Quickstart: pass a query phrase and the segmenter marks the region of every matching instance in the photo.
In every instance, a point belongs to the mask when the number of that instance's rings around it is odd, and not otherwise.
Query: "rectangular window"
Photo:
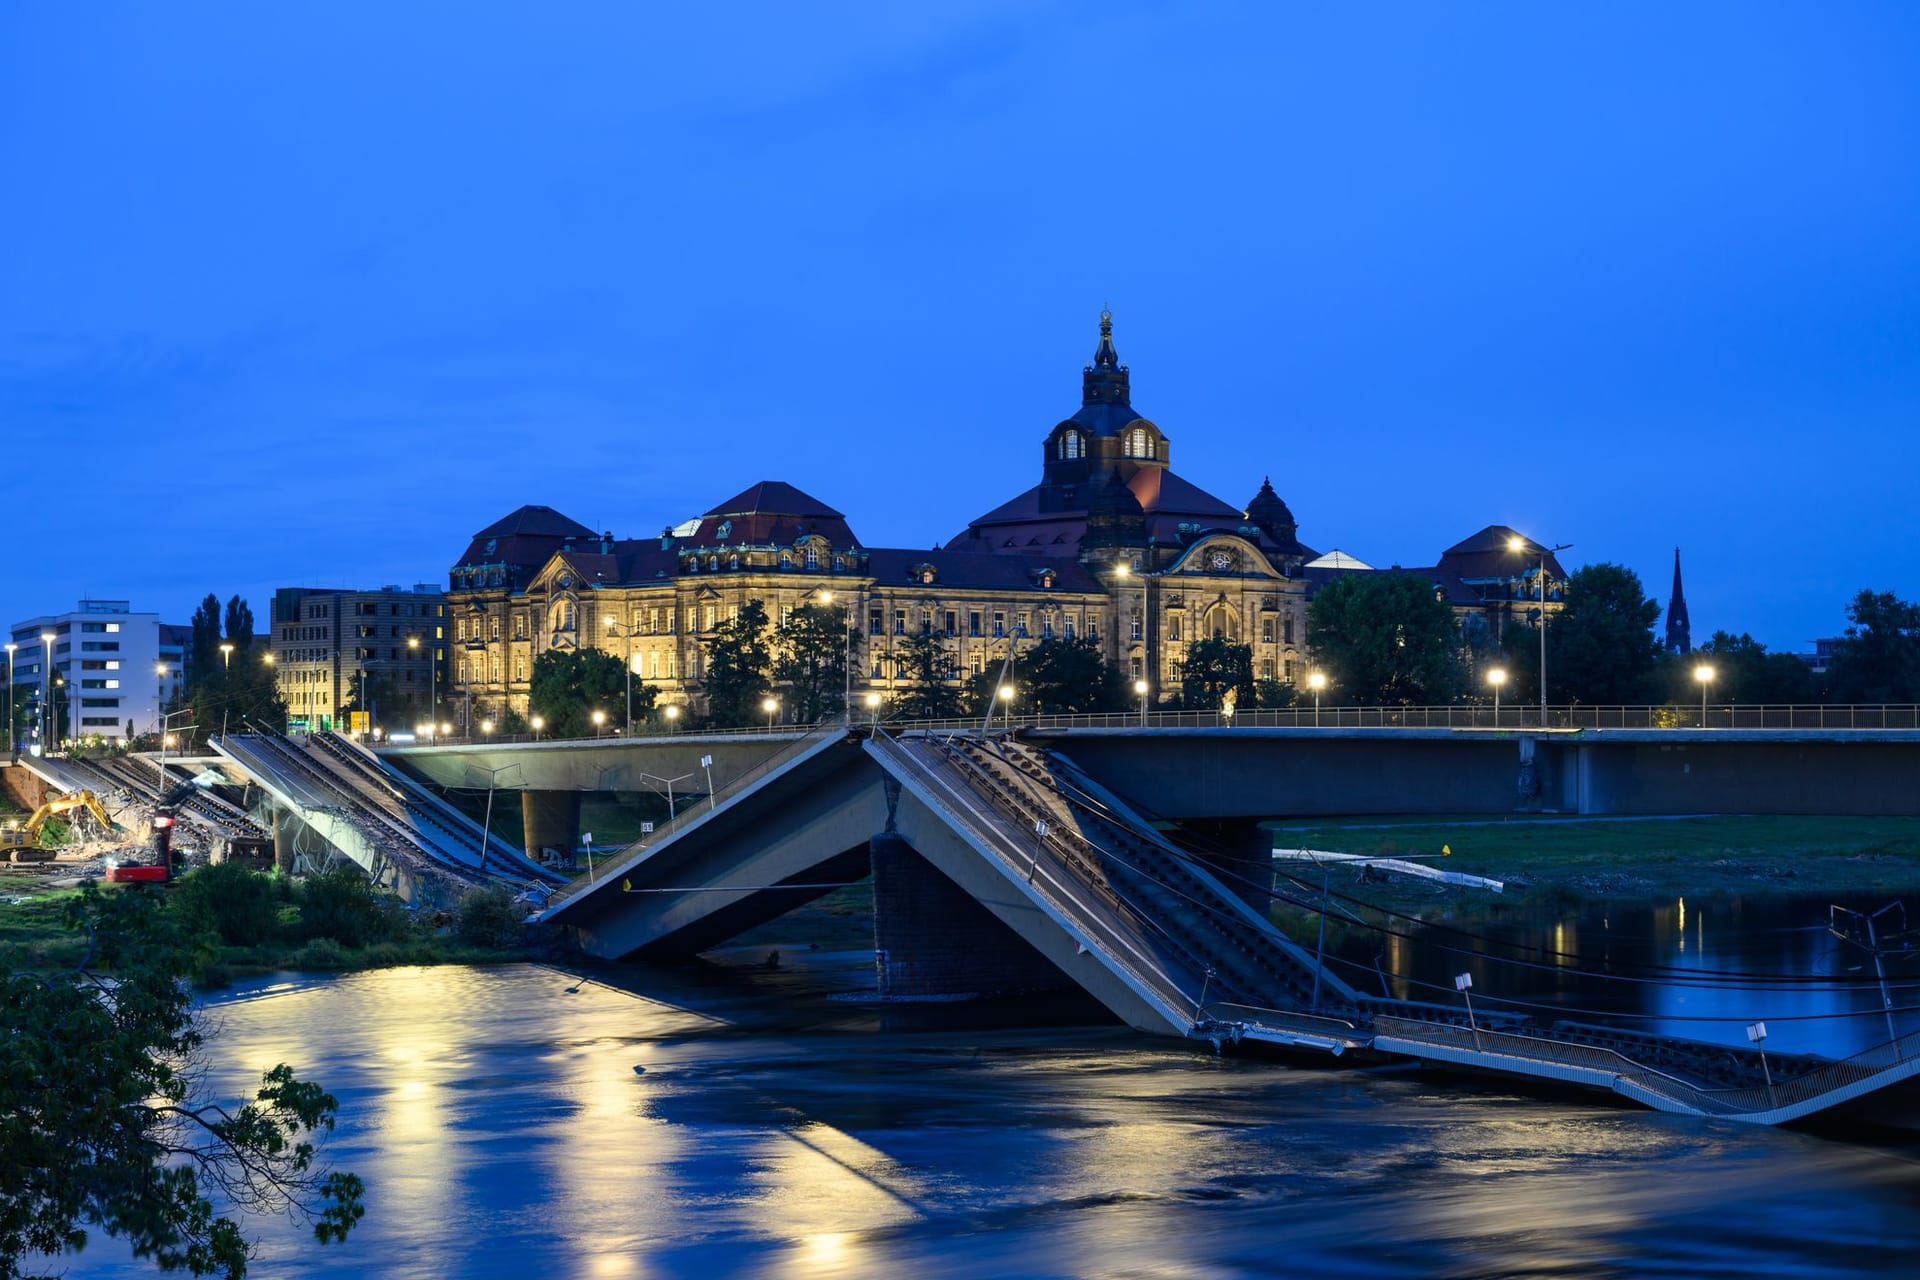
[[[1275,617],[1271,614],[1263,614],[1261,620],[1261,643],[1273,644],[1276,639]]]
[[[1178,642],[1182,639],[1182,631],[1181,614],[1169,612],[1166,625],[1166,640]]]
[[[96,679],[82,679],[81,684],[82,689],[104,689],[109,687],[109,682],[103,678]]]
[[[1137,642],[1142,639],[1142,615],[1136,610],[1130,613],[1129,624],[1129,640]]]
[[[893,632],[897,635],[904,634],[906,629],[906,610],[897,608],[894,612]]]
[[[1294,618],[1289,614],[1284,620],[1284,643],[1289,644],[1294,644]]]
[[[86,717],[82,716],[81,721],[82,727],[116,727],[120,723],[116,717]]]
[[[523,611],[514,615],[514,625],[513,629],[514,639],[524,641],[527,637],[527,616]]]
[[[81,702],[82,707],[99,708],[113,708],[119,706],[119,699],[106,697],[82,697]]]
[[[83,622],[80,629],[84,633],[91,633],[98,634],[103,633],[107,630],[105,624],[94,622]]]
[[[969,659],[969,668],[971,675],[983,675],[984,665],[983,653],[974,650]]]
[[[82,642],[82,652],[116,652],[120,650],[120,644],[116,641],[97,641],[93,642]]]
[[[933,632],[934,615],[931,610],[923,610],[921,618],[921,635],[929,635]]]
[[[1291,659],[1285,659],[1282,665],[1282,677],[1285,682],[1290,684],[1294,682],[1294,661]]]
[[[869,633],[874,636],[883,634],[884,624],[882,610],[876,608],[871,610],[869,616]]]
[[[957,612],[949,610],[944,612],[944,633],[950,637],[957,634]]]
[[[969,628],[968,633],[970,637],[977,638],[981,636],[982,615],[980,611],[969,611]]]
[[[95,659],[96,660],[83,660],[81,663],[82,670],[106,670],[108,665],[107,661]]]
[[[1272,680],[1274,676],[1274,661],[1270,659],[1261,659],[1259,665],[1259,678],[1263,680]]]
[[[995,638],[1003,637],[1005,633],[1006,615],[1004,611],[996,610],[992,616],[992,633]]]
[[[1017,622],[1015,635],[1022,637],[1029,635],[1029,613],[1023,610],[1018,612],[1016,622]]]

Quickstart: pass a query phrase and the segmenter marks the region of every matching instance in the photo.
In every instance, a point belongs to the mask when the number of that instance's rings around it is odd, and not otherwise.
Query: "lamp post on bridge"
[[[605,619],[606,629],[610,634],[617,632],[626,637],[625,661],[626,737],[633,737],[633,715],[632,692],[633,660],[632,639],[639,629],[637,625],[632,623],[623,624],[610,615]]]
[[[1320,727],[1320,718],[1321,696],[1328,683],[1328,679],[1324,672],[1314,671],[1309,674],[1307,682],[1314,695],[1315,711],[1315,728]]]
[[[1540,544],[1532,544],[1537,556],[1537,569],[1539,600],[1539,618],[1540,658],[1539,662],[1540,698],[1540,727],[1544,730],[1547,724],[1548,703],[1546,655],[1546,584],[1545,559],[1551,554],[1570,548],[1573,544],[1558,544],[1550,548]],[[1508,542],[1509,549],[1516,552],[1524,552],[1528,545],[1526,540],[1516,536]]]
[[[1495,714],[1494,727],[1498,728],[1500,723],[1500,700],[1502,687],[1507,679],[1507,673],[1504,668],[1496,667],[1487,672],[1487,680],[1494,692],[1494,708]]]

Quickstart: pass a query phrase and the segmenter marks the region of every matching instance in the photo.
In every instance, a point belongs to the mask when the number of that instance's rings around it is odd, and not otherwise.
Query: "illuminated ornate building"
[[[594,531],[547,507],[525,506],[476,534],[449,575],[453,696],[471,699],[473,722],[509,707],[525,715],[533,661],[546,649],[598,648],[628,662],[634,678],[662,689],[661,702],[700,705],[704,640],[749,600],[760,599],[776,626],[799,604],[827,601],[849,611],[852,696],[898,691],[906,677],[903,649],[914,636],[933,636],[947,656],[950,681],[999,667],[1010,652],[1056,636],[1093,640],[1129,680],[1146,679],[1155,693],[1178,688],[1188,645],[1214,635],[1250,646],[1256,678],[1290,682],[1305,671],[1305,609],[1317,553],[1299,541],[1294,515],[1266,481],[1243,508],[1223,502],[1173,472],[1169,436],[1131,405],[1130,372],[1115,353],[1110,314],[1102,313],[1098,348],[1083,372],[1082,406],[1044,436],[1040,483],[977,519],[935,551],[863,546],[842,512],[780,480],[763,481],[652,539],[622,539]]]

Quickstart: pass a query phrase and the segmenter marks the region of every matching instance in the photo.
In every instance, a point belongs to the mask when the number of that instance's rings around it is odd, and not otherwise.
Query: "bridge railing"
[[[1163,728],[1269,727],[1313,729],[1428,729],[1539,730],[1543,722],[1538,705],[1500,705],[1375,706],[1306,704],[1282,708],[1241,709],[1234,712],[1185,710],[1112,713],[1036,714],[995,717],[996,727],[1125,729],[1130,727]],[[1722,704],[1709,706],[1577,705],[1548,706],[1544,724],[1549,729],[1920,730],[1920,705]],[[978,729],[979,717],[963,719],[882,721],[888,732]]]
[[[845,731],[843,725],[828,725],[782,746],[757,763],[706,794],[696,791],[686,793],[692,801],[638,840],[613,851],[611,857],[615,862],[633,852],[655,847],[715,809],[720,801],[741,793],[823,742],[841,737]],[[554,893],[548,900],[549,907],[555,906],[598,882],[590,871]],[[699,803],[702,798],[708,801],[704,806]]]
[[[1770,1091],[1766,1087],[1712,1091],[1711,1096],[1731,1110],[1766,1110],[1805,1102],[1895,1067],[1908,1065],[1920,1072],[1920,1032],[1910,1032],[1895,1039],[1787,1079],[1775,1080]]]
[[[1011,800],[980,784],[971,771],[944,756],[936,762],[882,734],[874,742],[896,760],[906,763],[927,782],[929,798],[962,826],[975,832],[993,851],[1009,875],[1025,879],[1053,908],[1093,935],[1108,962],[1125,972],[1139,989],[1151,992],[1182,1019],[1197,1007],[1198,1000],[1131,938],[1144,924],[1129,906],[1086,877],[1089,872],[1053,832],[1015,835],[1027,817]],[[1038,856],[1043,849],[1054,855],[1044,860]],[[1064,868],[1066,877],[1055,874]]]

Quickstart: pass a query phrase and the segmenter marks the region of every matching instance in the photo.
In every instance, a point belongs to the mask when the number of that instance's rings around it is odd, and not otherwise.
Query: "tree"
[[[1850,622],[1834,655],[1828,675],[1832,700],[1845,703],[1907,703],[1920,701],[1920,605],[1900,600],[1893,592],[1860,591],[1846,610]]]
[[[253,650],[253,615],[246,601],[236,595],[229,599],[224,614],[227,631],[222,632],[222,609],[216,595],[208,593],[191,620],[191,679],[175,709],[192,708],[189,730],[205,735],[234,731],[284,732],[288,711],[273,666]],[[221,652],[222,637],[233,646],[231,654]]]
[[[1316,659],[1344,700],[1365,704],[1428,705],[1452,701],[1461,686],[1460,635],[1451,609],[1438,598],[1431,583],[1418,575],[1390,571],[1347,574],[1321,588],[1308,608],[1307,639]]]
[[[252,1101],[230,1109],[204,1096],[192,1067],[204,1037],[193,1021],[186,979],[204,958],[204,939],[184,932],[162,912],[158,895],[136,890],[108,895],[88,884],[70,908],[70,922],[91,932],[93,948],[79,970],[54,973],[7,972],[0,979],[0,1184],[0,1278],[16,1278],[26,1257],[82,1251],[93,1228],[126,1240],[136,1256],[152,1259],[161,1269],[244,1277],[251,1251],[238,1221],[215,1212],[208,1193],[217,1192],[241,1213],[281,1212],[310,1221],[319,1243],[341,1241],[363,1214],[363,1184],[352,1174],[328,1171],[317,1162],[316,1136],[334,1126],[337,1100],[281,1063],[265,1073]]]
[[[1710,694],[1715,701],[1772,704],[1808,703],[1817,699],[1817,680],[1807,663],[1793,654],[1768,652],[1766,646],[1745,633],[1736,636],[1717,630],[1709,641],[1695,649],[1690,657],[1670,662],[1669,696],[1674,702],[1697,702],[1701,690],[1693,672],[1703,661],[1715,670]]]
[[[1252,672],[1252,652],[1249,646],[1217,637],[1210,637],[1188,645],[1182,672],[1181,696],[1185,707],[1196,710],[1220,710],[1231,691],[1235,708],[1252,708],[1258,698]]]
[[[773,678],[787,688],[786,702],[792,722],[807,724],[817,723],[838,717],[844,711],[848,652],[848,613],[844,607],[810,602],[794,607],[781,630],[779,654],[773,668]]]
[[[768,618],[764,604],[758,598],[745,602],[733,616],[717,625],[705,643],[707,650],[707,669],[704,683],[710,720],[716,725],[726,727],[750,725],[765,719],[760,704],[770,691],[771,651],[767,636]]]
[[[894,713],[906,719],[948,719],[960,715],[962,692],[955,684],[957,669],[951,653],[936,635],[924,633],[908,637],[896,646],[894,655],[900,677],[906,686],[894,696]]]
[[[224,634],[227,642],[235,646],[237,656],[251,651],[254,639],[254,619],[249,604],[236,594],[226,604]]]
[[[564,650],[548,649],[534,660],[529,687],[530,711],[545,718],[545,731],[556,737],[581,737],[597,732],[590,715],[599,709],[608,720],[623,723],[628,675],[621,659],[597,649]],[[650,710],[658,694],[658,688],[635,681],[633,695],[636,718]]]
[[[1661,611],[1658,603],[1647,596],[1637,575],[1621,565],[1602,563],[1582,567],[1567,580],[1564,609],[1549,619],[1547,632],[1549,697],[1559,702],[1598,705],[1618,705],[1651,701],[1658,695],[1654,680],[1659,648],[1651,627]]]
[[[221,607],[217,596],[209,592],[191,618],[189,666],[191,676],[196,680],[206,677],[219,666],[218,644],[221,638]]]
[[[1048,714],[1111,712],[1128,709],[1119,674],[1107,664],[1097,643],[1081,637],[1043,639],[1018,660],[1021,674],[1021,701],[1031,710]]]

